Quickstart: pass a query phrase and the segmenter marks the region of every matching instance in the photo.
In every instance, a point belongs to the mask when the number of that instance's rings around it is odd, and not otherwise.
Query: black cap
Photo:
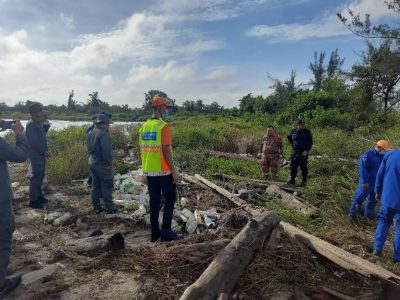
[[[301,120],[298,120],[297,124],[300,125],[304,125],[305,124],[304,120],[300,119]]]
[[[44,106],[41,103],[36,102],[32,103],[29,107],[29,111],[30,113],[41,112],[44,110]]]
[[[110,119],[110,117],[106,114],[99,114],[97,117],[96,124],[104,123],[108,124],[112,124],[113,123]]]
[[[111,119],[112,118],[112,114],[107,112],[102,112],[99,114],[105,114],[106,115]]]

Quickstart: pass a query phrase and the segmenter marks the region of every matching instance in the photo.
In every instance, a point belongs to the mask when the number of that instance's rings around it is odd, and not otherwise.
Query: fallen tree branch
[[[279,201],[292,208],[295,209],[305,215],[309,216],[314,214],[317,209],[316,207],[306,202],[305,200],[295,196],[287,192],[282,190],[279,186],[273,184],[269,186],[268,186],[266,190],[267,193],[272,195],[276,197]]]
[[[216,299],[222,293],[230,293],[235,285],[238,279],[243,271],[253,258],[255,253],[261,246],[263,242],[279,224],[279,217],[273,212],[264,212],[253,219],[252,218],[237,236],[222,250],[197,280],[190,286],[184,292],[180,299],[182,300],[195,299]]]
[[[220,157],[234,159],[242,159],[252,161],[258,163],[262,162],[261,161],[261,160],[256,158],[256,157],[248,155],[249,154],[240,154],[224,152],[208,150],[206,150],[205,153],[206,155]]]

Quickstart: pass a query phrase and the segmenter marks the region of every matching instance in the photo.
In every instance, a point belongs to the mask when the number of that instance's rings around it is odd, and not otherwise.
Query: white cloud
[[[339,7],[336,11],[326,12],[323,16],[311,23],[303,24],[295,23],[275,25],[276,26],[260,25],[254,26],[245,32],[250,37],[262,38],[267,39],[272,42],[285,41],[293,41],[314,38],[321,38],[334,37],[346,35],[350,35],[351,33],[340,21],[336,15],[337,12],[341,12],[344,16],[348,15],[347,11],[349,8],[354,11],[359,13],[362,16],[370,12],[372,20],[378,20],[384,17],[389,17],[393,15],[386,7],[383,1],[371,0],[357,0],[352,2],[348,5]]]
[[[152,67],[145,65],[141,65],[137,67],[130,70],[127,80],[128,83],[139,84],[144,83],[150,81],[154,83],[165,82],[171,82],[182,81],[190,79],[193,74],[196,66],[192,64],[178,65],[176,61],[168,61],[165,65],[157,67]]]
[[[205,80],[211,80],[209,81],[218,80],[231,78],[238,73],[235,67],[227,66],[220,66],[222,67],[217,67],[213,68],[213,70],[205,76],[204,77]]]

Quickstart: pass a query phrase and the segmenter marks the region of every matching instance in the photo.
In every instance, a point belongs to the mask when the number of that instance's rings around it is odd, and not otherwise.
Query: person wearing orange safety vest
[[[175,233],[171,228],[174,206],[176,199],[176,186],[178,182],[178,175],[173,162],[171,148],[172,142],[170,128],[168,124],[165,120],[171,107],[170,103],[164,98],[157,96],[151,100],[151,104],[153,111],[153,115],[151,119],[147,120],[139,130],[139,141],[143,172],[147,179],[150,201],[151,242],[156,242],[161,236],[161,241],[168,241],[180,239],[182,237]],[[161,193],[165,199],[162,225],[160,231],[159,218]]]
[[[374,187],[375,187],[375,181],[377,173],[383,158],[384,153],[390,150],[390,146],[387,140],[379,140],[376,144],[374,148],[368,150],[362,154],[361,154],[359,162],[359,184],[354,196],[354,198],[349,209],[349,213],[352,218],[356,217],[359,213],[364,200],[368,197],[365,207],[364,216],[371,219],[375,217],[375,211],[376,203]]]

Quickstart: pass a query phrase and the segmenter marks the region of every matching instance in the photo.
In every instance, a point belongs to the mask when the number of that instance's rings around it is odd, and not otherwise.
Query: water
[[[55,120],[50,120],[51,127],[50,130],[61,130],[70,127],[80,127],[84,125],[88,125],[92,123],[91,121],[75,121]],[[118,126],[124,126],[140,124],[142,123],[138,122],[114,122],[111,126],[111,127]],[[0,137],[4,136],[12,130],[7,130],[5,131],[0,132]],[[22,125],[25,127],[28,120],[21,120]]]

